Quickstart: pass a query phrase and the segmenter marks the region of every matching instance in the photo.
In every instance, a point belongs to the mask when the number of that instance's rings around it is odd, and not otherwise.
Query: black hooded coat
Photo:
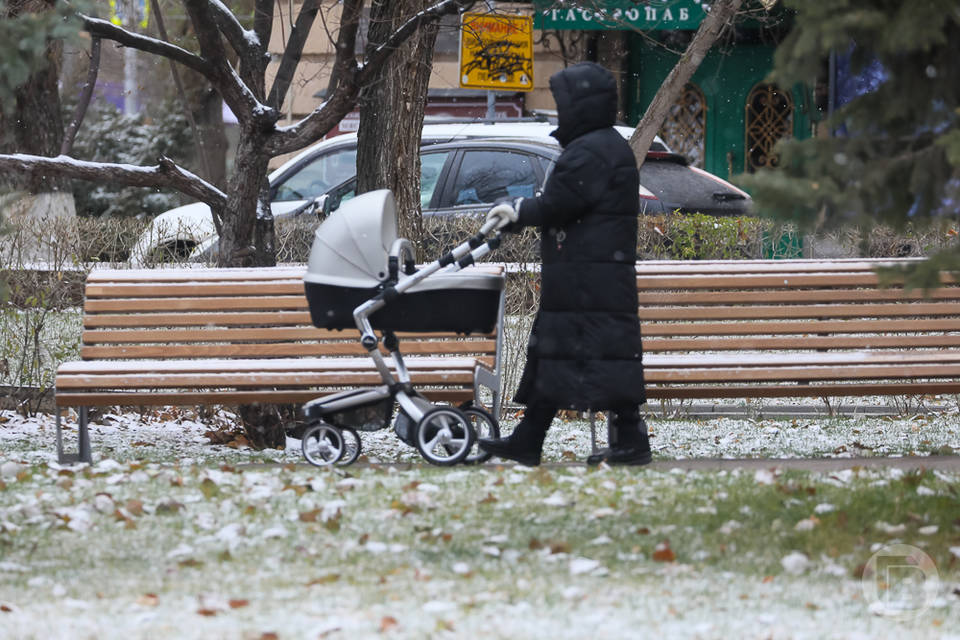
[[[564,148],[540,196],[522,200],[514,227],[539,226],[541,234],[541,301],[528,346],[528,358],[515,400],[528,405],[585,410],[617,409],[645,402],[635,271],[639,177],[634,155],[625,139],[614,129],[618,94],[613,76],[595,63],[579,63],[550,77],[550,87],[558,108],[558,128],[552,134]]]

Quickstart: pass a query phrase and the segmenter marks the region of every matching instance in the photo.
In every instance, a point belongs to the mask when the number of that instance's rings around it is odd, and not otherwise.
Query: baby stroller
[[[486,222],[477,234],[436,261],[416,270],[411,242],[397,237],[396,211],[392,191],[380,190],[354,197],[328,216],[315,233],[304,284],[313,326],[328,329],[360,329],[360,342],[374,362],[383,384],[372,388],[342,391],[308,402],[303,409],[311,425],[303,434],[302,447],[306,460],[318,466],[353,463],[360,454],[361,443],[358,431],[372,431],[388,427],[397,404],[394,428],[398,436],[433,464],[446,466],[462,462],[477,463],[490,458],[484,453],[470,455],[479,430],[484,437],[500,437],[496,418],[478,406],[457,407],[433,404],[414,389],[394,332],[492,332],[499,318],[504,276],[466,268],[499,246],[501,234],[485,239],[501,222],[495,218]],[[381,332],[383,346],[390,352],[393,371],[379,348],[381,340],[374,331]]]

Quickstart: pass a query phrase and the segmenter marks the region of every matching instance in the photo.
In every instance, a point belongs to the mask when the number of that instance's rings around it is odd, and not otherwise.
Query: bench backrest
[[[648,396],[652,398],[695,398],[960,393],[960,289],[956,279],[942,274],[942,286],[925,295],[922,291],[905,292],[901,286],[880,288],[875,267],[905,262],[893,260],[778,260],[774,261],[648,262],[637,264],[637,282]]]
[[[366,355],[356,330],[330,331],[313,327],[304,293],[303,268],[278,267],[254,269],[201,269],[93,270],[88,277],[85,292],[81,357],[86,360],[233,358],[355,357]],[[490,334],[474,334],[465,337],[447,333],[399,333],[404,356],[473,356],[499,371],[499,344],[496,330]]]

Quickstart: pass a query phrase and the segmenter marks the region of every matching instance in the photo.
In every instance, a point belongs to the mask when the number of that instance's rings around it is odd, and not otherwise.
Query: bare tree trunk
[[[435,21],[420,29],[400,46],[371,84],[362,90],[358,101],[360,105],[360,125],[358,133],[358,193],[381,188],[391,189],[396,197],[400,235],[409,239],[418,247],[423,235],[422,213],[420,199],[420,167],[419,148],[434,46],[439,25]],[[427,0],[373,0],[369,31],[369,45],[372,49],[383,42],[406,20],[430,4]]]
[[[718,0],[710,4],[710,10],[684,53],[660,87],[644,114],[629,142],[637,160],[638,167],[642,165],[649,149],[656,135],[666,118],[672,105],[676,102],[684,87],[696,71],[710,49],[726,27],[730,25],[743,0]]]
[[[269,213],[269,203],[264,196],[264,189],[268,189],[267,178],[269,158],[261,152],[264,137],[256,131],[247,130],[241,133],[239,146],[236,153],[234,169],[227,186],[227,199],[223,218],[225,222],[221,232],[217,264],[223,267],[269,266],[271,260],[263,258],[257,244],[258,235],[269,234],[271,245],[273,221]],[[266,233],[263,229],[268,223],[270,228]]]

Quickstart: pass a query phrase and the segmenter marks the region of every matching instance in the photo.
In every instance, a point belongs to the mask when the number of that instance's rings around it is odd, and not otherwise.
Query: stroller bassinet
[[[468,458],[478,433],[494,438],[500,434],[496,418],[477,405],[457,407],[433,405],[415,389],[401,354],[396,332],[493,332],[499,319],[504,285],[504,276],[469,267],[500,244],[500,235],[487,240],[486,235],[503,225],[500,219],[487,220],[478,234],[417,271],[413,262],[413,248],[407,240],[397,238],[396,209],[391,191],[383,190],[364,194],[346,202],[316,230],[304,284],[313,325],[323,329],[359,329],[361,343],[368,352],[384,383],[374,388],[343,391],[308,402],[303,412],[316,423],[303,435],[303,453],[312,464],[323,465],[354,461],[361,450],[358,429],[369,430],[388,425],[394,402],[400,405],[395,429],[402,440],[416,447],[429,462],[442,465],[487,459],[489,454]],[[479,365],[474,370],[474,388],[491,387],[492,373]],[[383,344],[394,364],[390,368],[379,348]],[[344,435],[355,442],[348,448]]]
[[[346,202],[326,219],[316,232],[305,279],[305,289],[313,324],[319,328],[334,329],[356,328],[353,312],[359,305],[377,295],[387,278],[388,255],[397,238],[396,209],[392,193],[388,189],[364,194]],[[463,333],[492,331],[496,324],[504,279],[500,276],[473,269],[449,273],[440,272],[418,283],[388,305],[369,316],[373,329],[393,331],[451,331]]]

